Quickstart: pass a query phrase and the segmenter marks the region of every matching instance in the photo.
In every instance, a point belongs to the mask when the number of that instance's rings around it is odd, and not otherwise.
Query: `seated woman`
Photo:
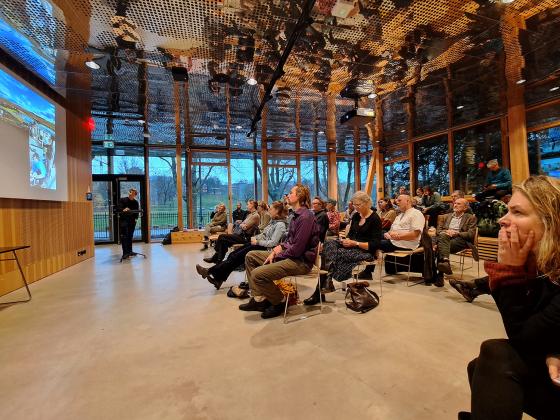
[[[382,226],[382,230],[387,231],[389,230],[391,226],[397,215],[396,211],[393,206],[390,199],[380,199],[378,203],[379,210],[378,214],[381,220]]]
[[[538,419],[559,419],[560,386],[558,373],[560,344],[560,180],[543,176],[532,176],[513,188],[513,194],[508,206],[508,213],[500,219],[501,227],[498,240],[498,262],[485,262],[485,269],[488,274],[490,290],[502,317],[508,339],[488,340],[482,343],[479,357],[468,364],[468,372],[471,389],[471,413],[459,412],[459,419],[521,419],[523,411]]]
[[[226,230],[227,226],[227,216],[226,207],[223,203],[219,203],[216,207],[216,211],[211,214],[211,222],[205,226],[204,238],[205,240],[202,251],[208,249],[208,240],[211,235],[218,232],[222,232]]]
[[[321,287],[327,291],[335,291],[331,280],[342,281],[348,279],[351,275],[352,270],[360,261],[373,260],[377,249],[382,238],[381,221],[377,213],[371,210],[372,201],[369,195],[362,191],[358,191],[351,197],[357,212],[352,218],[350,228],[346,239],[326,241],[323,248],[323,268],[328,271],[326,278],[321,278]],[[303,301],[307,305],[313,305],[319,302],[320,291],[318,287],[311,296]]]
[[[259,201],[257,208],[257,212],[258,212],[260,218],[260,222],[258,228],[258,233],[262,233],[271,220],[271,218],[268,212],[269,208],[269,207],[267,203],[263,201]]]
[[[281,239],[287,230],[286,213],[286,209],[281,201],[274,201],[268,211],[271,218],[270,222],[264,229],[262,233],[251,238],[251,242],[230,253],[227,259],[209,268],[205,268],[197,264],[196,269],[201,276],[206,279],[218,289],[236,267],[240,266],[244,262],[246,254],[253,250],[270,250],[280,243]]]
[[[236,221],[234,225],[234,234],[221,234],[215,244],[215,254],[211,257],[203,258],[204,261],[210,263],[218,263],[223,261],[228,249],[231,245],[238,244],[248,243],[250,238],[256,231],[260,221],[260,217],[257,211],[257,202],[254,200],[248,200],[247,205],[247,209],[248,213],[243,221],[244,222]]]

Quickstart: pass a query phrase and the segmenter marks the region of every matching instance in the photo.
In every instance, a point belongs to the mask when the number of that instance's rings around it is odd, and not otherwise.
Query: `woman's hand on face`
[[[560,387],[560,355],[553,355],[555,356],[550,356],[546,358],[546,362],[548,369],[550,377],[553,382],[556,386]]]
[[[498,241],[498,262],[502,264],[517,266],[525,265],[529,254],[533,246],[535,234],[532,229],[528,234],[524,244],[520,243],[518,228],[515,224],[510,224],[510,236],[509,238],[505,227],[502,227],[499,232]]]

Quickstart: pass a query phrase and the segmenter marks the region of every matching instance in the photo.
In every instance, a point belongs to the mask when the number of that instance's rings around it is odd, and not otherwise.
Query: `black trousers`
[[[136,224],[136,220],[120,220],[119,227],[119,231],[123,255],[129,255],[132,251],[132,244],[134,232]]]
[[[215,253],[212,259],[216,262],[222,262],[230,246],[236,244],[243,244],[248,242],[248,239],[244,236],[236,234],[223,234],[218,237],[215,246]]]
[[[471,404],[472,420],[521,420],[523,411],[539,420],[551,420],[560,418],[560,389],[553,384],[549,376],[545,361],[537,367],[529,366],[526,362],[511,345],[509,341],[504,339],[492,339],[482,343],[479,357],[468,364],[468,373],[471,390]]]
[[[208,273],[212,275],[215,280],[218,280],[223,282],[227,280],[228,276],[239,266],[244,263],[247,253],[254,250],[267,250],[263,246],[247,244],[246,245],[234,251],[229,254],[227,259],[213,266],[209,269]]]

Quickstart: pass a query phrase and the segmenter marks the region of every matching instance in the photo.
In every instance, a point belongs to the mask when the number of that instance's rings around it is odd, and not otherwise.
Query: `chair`
[[[321,265],[321,261],[322,243],[319,243],[317,250],[317,256],[314,264],[310,272],[304,275],[286,277],[282,279],[287,281],[294,286],[294,293],[299,302],[299,297],[298,286],[297,281],[300,280],[317,279],[317,286],[320,290],[321,287],[320,282],[320,274],[327,274],[327,271],[320,269]],[[286,301],[283,321],[285,325],[287,322],[287,314],[288,310],[290,293],[286,294]],[[319,314],[322,314],[323,308],[323,304],[321,292],[319,301],[320,305],[320,310]],[[306,314],[298,318],[298,320],[305,319],[310,317]]]
[[[352,269],[353,282],[359,282],[358,275],[369,266],[376,266],[374,265],[380,266],[379,270],[382,270],[383,265],[382,264],[382,252],[379,250],[376,251],[375,259],[372,261],[363,261],[359,262],[357,266]],[[379,296],[382,297],[382,278],[380,274],[379,279],[380,287],[380,291]],[[372,281],[374,276],[374,273],[372,273]]]
[[[228,225],[226,231],[218,232],[208,237],[208,241],[211,247],[212,245],[213,247],[214,242],[218,240],[219,236],[223,234],[232,234],[233,232],[233,225],[232,223],[228,223]]]
[[[397,266],[407,267],[407,281],[406,279],[407,288],[424,282],[424,279],[416,282],[410,282],[410,271],[412,260],[413,255],[420,254],[424,253],[424,247],[419,247],[413,250],[399,250],[387,253],[381,251],[381,260],[380,279],[380,284],[382,281],[381,277],[382,275],[382,270],[384,266],[385,258],[387,256],[395,257],[393,263],[395,267],[396,272],[398,273]],[[405,257],[408,256],[408,264],[397,262],[395,258],[401,257]]]
[[[473,268],[475,260],[471,248],[466,248],[456,253],[450,255],[450,262],[454,262],[458,263],[461,267],[461,276],[460,278],[462,281],[465,268],[465,258],[469,257],[472,258],[472,262],[470,266],[466,267],[468,269]],[[473,245],[476,250],[478,255],[478,227],[476,227],[474,236],[473,241]],[[478,271],[477,277],[480,277],[480,266],[479,259],[480,258],[476,259],[477,265],[477,273]],[[454,261],[452,260],[451,256],[457,256],[460,258]]]

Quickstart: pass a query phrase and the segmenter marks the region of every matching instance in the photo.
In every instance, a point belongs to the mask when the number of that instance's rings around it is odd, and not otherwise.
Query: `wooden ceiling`
[[[259,103],[301,14],[302,1],[283,0],[4,0],[0,10],[0,20],[21,34],[18,38],[0,31],[0,47],[42,77],[57,91],[90,100],[97,124],[92,140],[102,140],[109,132],[117,142],[143,143],[148,132],[150,144],[175,144],[178,132],[183,142],[202,147],[249,149],[260,148],[261,128],[250,139],[246,136]],[[290,139],[299,138],[302,151],[326,151],[326,95],[334,95],[337,117],[354,106],[354,99],[338,96],[351,80],[372,80],[378,99],[364,99],[364,105],[375,106],[374,101],[382,101],[385,146],[447,127],[449,98],[453,101],[453,124],[465,122],[504,112],[503,92],[507,84],[527,79],[529,103],[555,94],[541,80],[554,80],[560,66],[560,0],[516,0],[512,2],[496,0],[358,0],[352,16],[344,19],[331,15],[336,0],[316,0],[305,29],[296,41],[283,69],[284,74],[275,84],[272,97],[265,107],[267,137],[277,140],[277,150],[290,150]],[[353,154],[355,134],[351,128],[336,124],[337,151]],[[188,88],[173,83],[171,67],[182,67],[188,70]],[[363,128],[359,134],[361,151],[368,149],[367,132]],[[410,124],[405,108],[410,102],[415,104],[414,122]],[[101,67],[92,71],[83,64],[91,59]],[[41,70],[50,60],[55,68]],[[258,85],[246,84],[249,78],[257,79]]]

